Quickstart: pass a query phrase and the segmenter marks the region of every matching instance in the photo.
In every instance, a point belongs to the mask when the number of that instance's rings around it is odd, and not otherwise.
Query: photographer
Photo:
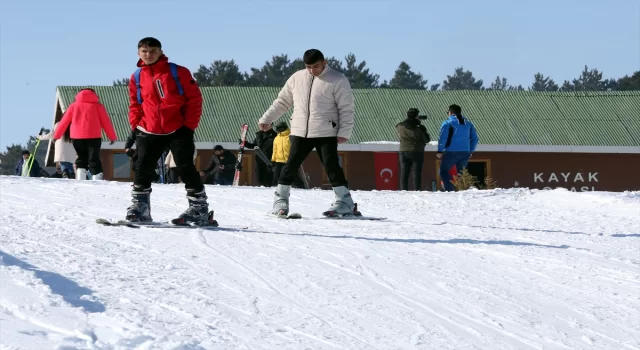
[[[424,160],[425,145],[431,140],[425,126],[421,124],[420,119],[426,119],[426,116],[419,116],[419,110],[416,108],[410,108],[407,112],[407,118],[402,122],[396,125],[396,129],[400,140],[400,154],[401,176],[401,190],[408,190],[408,184],[409,174],[413,167],[413,172],[414,190],[421,191],[421,177]]]

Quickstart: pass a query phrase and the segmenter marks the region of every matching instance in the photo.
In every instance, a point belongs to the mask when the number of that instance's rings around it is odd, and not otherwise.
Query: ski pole
[[[33,161],[35,157],[36,152],[40,142],[40,138],[36,138],[36,144],[35,144],[33,153],[31,154],[30,155],[29,159],[27,160],[29,165],[28,172],[29,176],[31,173],[31,172]],[[44,127],[42,127],[39,132],[38,135],[39,136],[41,135],[44,129]]]

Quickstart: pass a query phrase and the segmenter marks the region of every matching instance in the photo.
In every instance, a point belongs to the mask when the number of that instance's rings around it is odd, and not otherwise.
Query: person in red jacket
[[[149,175],[154,168],[163,151],[168,146],[173,156],[180,177],[185,184],[189,206],[173,223],[186,223],[205,224],[215,222],[208,211],[207,197],[199,174],[193,161],[193,155],[195,150],[194,133],[199,124],[203,107],[203,100],[201,92],[191,73],[187,68],[169,62],[168,58],[164,55],[160,41],[151,37],[145,37],[138,42],[139,70],[132,74],[129,85],[130,104],[129,109],[129,120],[131,128],[136,135],[137,158],[132,193],[132,205],[127,208],[126,220],[139,222],[152,221],[150,210],[151,179]]]
[[[79,91],[75,98],[75,102],[70,104],[54,133],[53,140],[61,139],[70,126],[70,136],[77,155],[75,163],[77,169],[76,174],[76,180],[87,180],[87,167],[91,172],[93,181],[103,179],[103,172],[100,154],[103,128],[112,145],[116,141],[117,137],[114,129],[105,107],[100,103],[99,98],[93,89],[87,88]]]

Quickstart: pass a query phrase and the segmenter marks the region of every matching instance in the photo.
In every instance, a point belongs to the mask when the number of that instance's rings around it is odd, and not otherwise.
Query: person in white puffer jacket
[[[63,137],[54,141],[54,161],[61,169],[63,178],[69,178],[71,173],[75,173],[73,165],[77,157],[77,155],[70,136],[70,129],[66,129]],[[51,140],[60,122],[54,124],[53,130],[47,134],[37,136],[38,139],[43,140]]]
[[[348,182],[340,165],[337,149],[338,144],[347,142],[353,133],[355,108],[353,93],[348,79],[341,73],[329,67],[322,52],[316,49],[310,49],[305,52],[303,58],[306,68],[295,73],[289,78],[273,103],[258,121],[260,130],[266,131],[271,128],[271,124],[293,107],[293,112],[290,120],[291,126],[290,142],[291,146],[290,153],[279,178],[271,213],[277,216],[287,216],[289,212],[289,199],[291,186],[299,168],[311,151],[315,148],[326,172],[335,194],[335,200],[328,210],[323,212],[324,216],[360,215],[356,208],[348,188]]]

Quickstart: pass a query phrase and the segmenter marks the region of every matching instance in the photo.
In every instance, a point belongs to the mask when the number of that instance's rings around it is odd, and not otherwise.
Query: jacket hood
[[[97,103],[99,102],[99,98],[97,94],[94,91],[90,90],[82,90],[76,95],[75,100],[76,102],[91,103]]]

